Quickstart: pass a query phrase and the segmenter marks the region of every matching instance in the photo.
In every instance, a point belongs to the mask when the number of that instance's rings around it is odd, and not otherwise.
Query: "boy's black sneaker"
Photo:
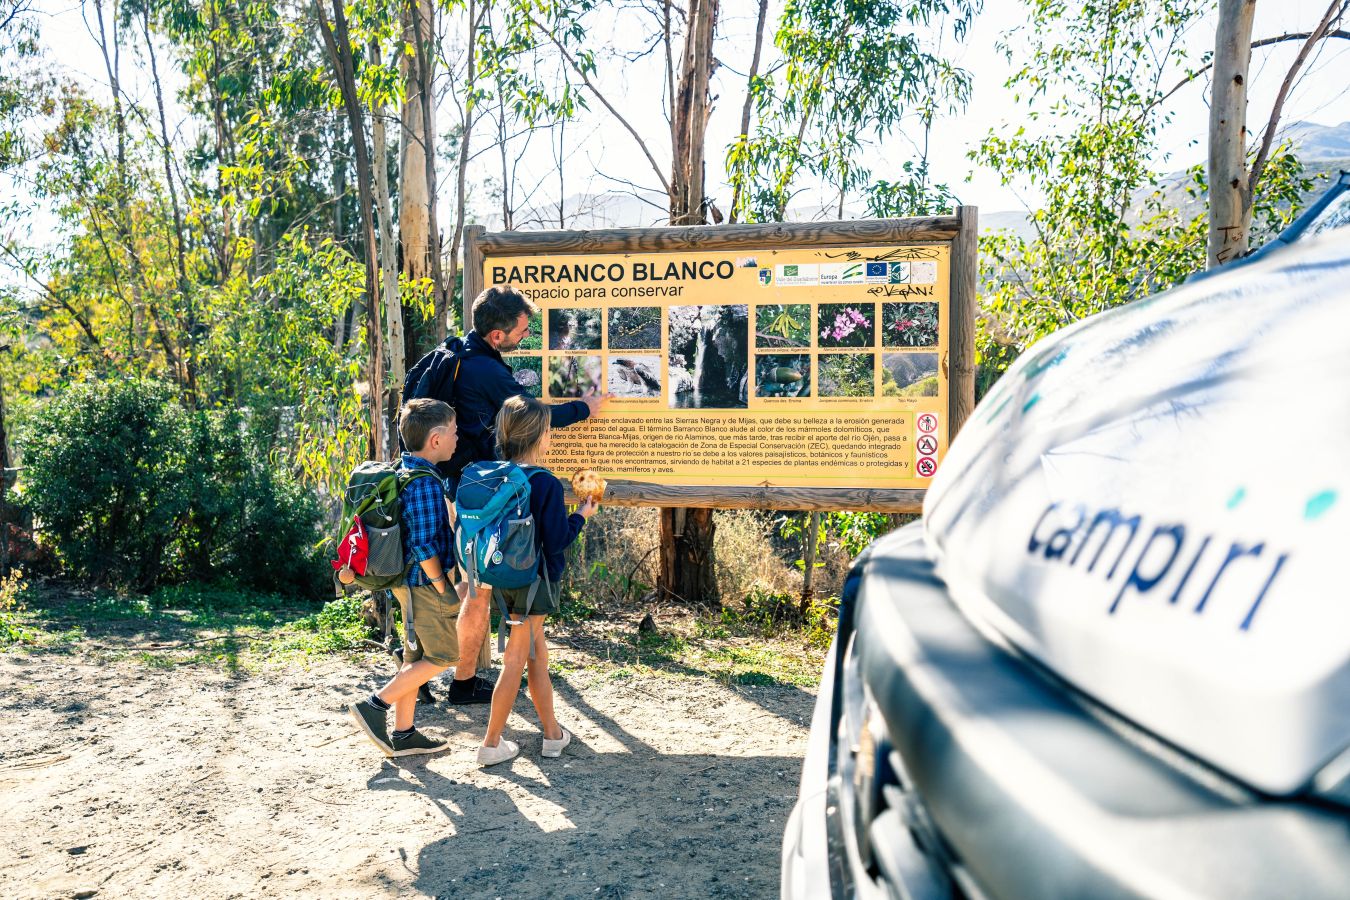
[[[395,735],[391,738],[392,746],[392,756],[399,757],[437,752],[447,749],[448,742],[435,740],[414,729],[410,735],[404,736]]]
[[[377,747],[386,756],[394,756],[394,751],[387,730],[387,711],[379,709],[366,698],[348,706],[348,713],[362,731]]]
[[[491,703],[494,684],[481,676],[475,676],[474,678],[461,681],[453,680],[447,694],[446,703],[454,705],[462,705]]]

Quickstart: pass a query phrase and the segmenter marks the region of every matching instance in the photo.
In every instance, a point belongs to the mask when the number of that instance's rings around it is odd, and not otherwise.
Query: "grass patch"
[[[66,649],[85,647],[161,670],[184,666],[215,666],[230,671],[259,668],[268,658],[316,655],[357,649],[370,634],[362,618],[362,594],[346,597],[323,605],[279,594],[253,591],[228,584],[187,584],[159,588],[149,595],[127,594],[103,590],[92,592],[54,586],[26,589],[27,608],[16,602],[9,611],[20,639],[2,642],[17,650],[58,652]],[[4,609],[0,609],[0,630],[5,627]]]

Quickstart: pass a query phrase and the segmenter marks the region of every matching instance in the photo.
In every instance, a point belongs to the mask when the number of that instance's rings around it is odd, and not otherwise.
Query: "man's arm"
[[[491,408],[498,411],[511,396],[528,396],[527,392],[514,379],[508,370],[494,364],[484,372],[478,384]],[[598,411],[601,399],[592,395],[584,399],[567,401],[551,405],[550,425],[554,428],[562,428],[583,420]]]

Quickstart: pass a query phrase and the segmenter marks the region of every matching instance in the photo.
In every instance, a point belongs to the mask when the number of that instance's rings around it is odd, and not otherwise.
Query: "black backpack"
[[[441,398],[454,407],[454,390],[461,362],[467,356],[468,348],[462,338],[452,337],[423,356],[406,374],[402,392],[402,401],[425,397]]]
[[[403,385],[402,402],[417,398],[428,397],[443,400],[458,411],[456,387],[461,365],[470,355],[470,348],[462,337],[451,337],[425,355],[408,371]],[[465,439],[461,428],[459,445],[452,459],[437,466],[444,476],[457,477],[464,467],[477,460],[495,458],[490,446],[486,450]],[[400,451],[406,451],[400,435],[399,440]]]

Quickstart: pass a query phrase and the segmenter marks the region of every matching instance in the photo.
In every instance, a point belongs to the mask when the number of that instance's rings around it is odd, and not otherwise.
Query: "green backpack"
[[[332,561],[336,579],[339,571],[350,567],[355,577],[351,585],[373,591],[387,590],[402,585],[406,580],[410,567],[405,565],[400,522],[400,493],[415,479],[426,476],[441,480],[437,473],[422,467],[409,469],[386,462],[368,461],[360,464],[350,475],[343,499],[342,528],[337,543],[337,559]]]

